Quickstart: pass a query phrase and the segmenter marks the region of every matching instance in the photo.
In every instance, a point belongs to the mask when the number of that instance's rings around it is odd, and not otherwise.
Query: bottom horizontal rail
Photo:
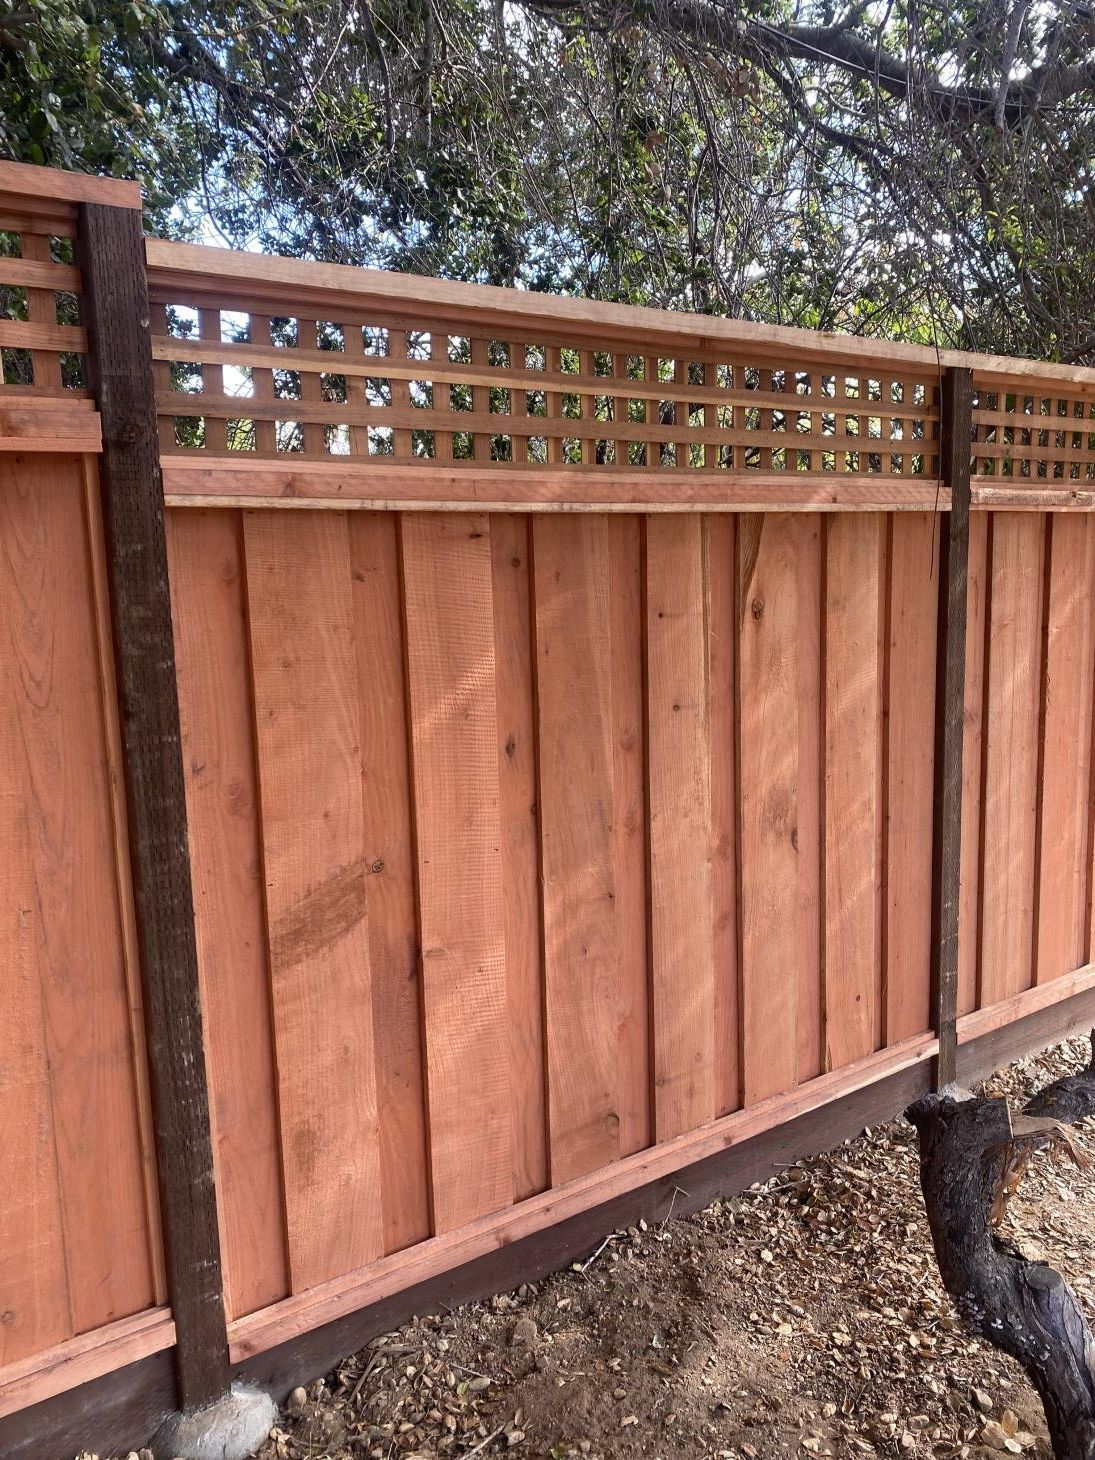
[[[0,1369],[0,1418],[84,1384],[175,1345],[175,1326],[169,1308],[158,1307],[118,1320]]]
[[[230,1354],[234,1364],[505,1246],[518,1241],[745,1142],[762,1133],[934,1057],[938,1041],[928,1033],[814,1079],[788,1093],[775,1096],[498,1212],[279,1302],[229,1324]]]
[[[1016,1023],[1022,1019],[1079,995],[1095,987],[1095,963],[1089,963],[1050,981],[1031,988],[1000,1002],[960,1017],[957,1026],[959,1044],[966,1044],[978,1038]]]
[[[757,1105],[461,1229],[234,1322],[235,1376],[266,1387],[278,1399],[416,1312],[433,1312],[533,1281],[594,1250],[606,1233],[644,1217],[651,1222],[698,1209],[721,1195],[733,1194],[803,1158],[828,1150],[867,1126],[889,1120],[927,1089],[936,1040],[924,1036]],[[170,1318],[162,1308],[116,1324],[3,1371],[8,1417],[0,1422],[0,1453],[8,1460],[55,1460],[64,1453],[124,1453],[144,1445],[174,1401]],[[1095,969],[1087,967],[960,1021],[958,1080],[969,1085],[1008,1063],[1095,1026]]]

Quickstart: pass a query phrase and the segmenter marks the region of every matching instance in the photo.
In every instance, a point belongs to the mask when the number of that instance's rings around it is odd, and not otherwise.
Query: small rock
[[[984,1389],[974,1388],[972,1392],[972,1398],[975,1406],[982,1414],[991,1414],[993,1403],[991,1396]]]
[[[998,1421],[989,1419],[982,1428],[981,1440],[988,1448],[1007,1453],[1022,1454],[1022,1445],[1013,1437],[1008,1435]]]
[[[286,1402],[286,1410],[293,1415],[301,1413],[307,1401],[307,1392],[301,1385],[291,1391]]]
[[[530,1347],[535,1343],[538,1337],[538,1328],[535,1320],[527,1316],[521,1316],[514,1325],[510,1338],[511,1345],[517,1347]]]

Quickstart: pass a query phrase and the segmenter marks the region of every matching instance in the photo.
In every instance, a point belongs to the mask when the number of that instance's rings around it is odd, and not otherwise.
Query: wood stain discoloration
[[[332,945],[363,920],[366,914],[365,861],[355,861],[307,893],[280,916],[270,929],[271,954],[277,966],[293,966]]]

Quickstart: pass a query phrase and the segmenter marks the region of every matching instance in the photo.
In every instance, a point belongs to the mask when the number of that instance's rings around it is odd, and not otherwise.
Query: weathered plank
[[[413,819],[402,602],[399,562],[398,519],[394,514],[354,514],[349,522],[358,711],[361,734],[361,783],[379,1136],[379,1150],[384,1252],[396,1251],[430,1235],[431,1226]]]
[[[1042,641],[1044,517],[999,512],[992,521],[990,624],[986,669],[987,692],[984,802],[981,979],[982,1008],[1031,986],[1035,874],[1039,716]]]
[[[647,700],[655,1119],[656,1139],[669,1139],[713,1119],[717,1105],[714,1044],[715,986],[713,939],[711,801],[707,650],[707,587],[704,568],[703,519],[694,516],[668,515],[648,520],[646,530]]]
[[[1073,970],[1087,960],[1091,793],[1092,692],[1095,675],[1093,660],[1093,596],[1095,592],[1095,522],[1089,517],[1061,515],[1047,522],[1049,584],[1045,650],[1039,875],[1035,982],[1041,984]]]
[[[625,1155],[644,1148],[651,1142],[652,1112],[650,1061],[650,999],[645,765],[643,618],[641,521],[636,516],[614,517],[608,523],[612,769],[612,830],[618,979],[617,986],[619,1027],[618,1100],[620,1153]]]
[[[501,883],[495,650],[489,518],[480,515],[429,514],[403,517],[401,531],[421,930],[434,1230],[441,1233],[513,1201],[514,1171],[505,956],[505,927]]]
[[[931,945],[929,954],[931,1019],[940,1043],[932,1074],[935,1088],[944,1088],[956,1079],[960,944],[963,764],[967,634],[973,377],[969,369],[948,369],[941,385],[940,471],[950,491],[952,506],[940,544],[941,571],[935,673],[933,808],[931,834]],[[906,859],[891,871],[890,889],[898,875],[912,875]],[[904,649],[896,673],[903,674],[905,662],[915,665],[917,659]],[[915,929],[901,922],[899,913],[893,920],[911,940]],[[906,737],[904,723],[898,731],[891,703],[891,733]],[[916,1015],[901,990],[901,1013]],[[904,955],[895,950],[891,965]],[[895,698],[891,668],[891,701]]]
[[[822,871],[821,812],[823,749],[822,696],[821,692],[823,603],[822,586],[822,523],[818,517],[796,516],[793,523],[797,557],[798,781],[796,789],[796,811],[798,870],[798,977],[797,1010],[798,1031],[797,1070],[800,1083],[820,1075],[824,1067],[824,997],[822,963]]]
[[[139,212],[86,202],[78,210],[77,245],[84,288],[80,306],[88,332],[91,382],[102,420],[103,450],[100,462],[104,529],[120,698],[137,935],[143,983],[169,1293],[177,1329],[176,1361],[181,1403],[194,1405],[219,1397],[228,1384],[227,1347],[203,1043],[164,529],[143,236]]]
[[[201,511],[167,515],[167,538],[172,591],[191,863],[225,1275],[225,1301],[230,1319],[275,1302],[290,1291],[283,1214],[283,1199],[264,908],[265,897],[254,747],[254,724],[240,518],[236,514]]]
[[[790,1090],[797,1081],[797,999],[787,999],[787,987],[794,982],[799,951],[797,817],[799,722],[797,555],[794,529],[789,515],[771,514],[742,522],[739,537],[740,706],[742,915],[742,1019],[745,1104]]]
[[[360,738],[348,536],[346,517],[326,514],[299,521],[275,513],[252,513],[243,522],[254,687],[259,785],[289,1264],[293,1291],[328,1280],[378,1256],[383,1248],[361,786]]]
[[[538,518],[533,521],[537,711],[538,715],[551,1177],[554,1185],[581,1175],[620,1156],[619,1073],[619,964],[615,895],[611,640],[608,518],[593,516]]]
[[[990,523],[987,514],[970,514],[967,584],[967,621],[963,732],[957,1013],[967,1015],[979,1006],[981,817],[984,764],[985,663],[989,594],[988,569],[988,542]]]
[[[830,517],[826,523],[825,718],[824,858],[825,868],[825,1015],[827,1068],[836,1069],[869,1055],[876,1047],[879,1031],[880,956],[878,843],[880,775],[880,681],[879,648],[881,519],[872,513]]]
[[[527,517],[492,516],[490,524],[492,567],[503,908],[504,912],[510,1079],[514,1130],[514,1193],[518,1200],[543,1190],[548,1183],[546,1087],[543,1015],[543,947],[540,896],[540,842],[538,817],[530,587],[531,561],[531,526]]]
[[[48,635],[43,644],[38,626],[44,608],[48,616],[48,555],[42,536],[39,483],[33,479],[49,469],[47,458],[28,482],[25,463],[0,462],[0,765],[10,794],[0,795],[0,914],[5,956],[0,962],[0,993],[5,1011],[4,1058],[0,1063],[0,1112],[6,1137],[0,1143],[0,1298],[10,1319],[0,1326],[0,1365],[8,1365],[72,1336],[73,1330],[65,1257],[42,988],[43,936],[32,856],[32,791],[36,777],[26,758],[35,749],[21,720],[31,706],[49,692]]]
[[[893,516],[891,527],[888,631],[889,635],[887,700],[886,937],[884,1032],[886,1044],[897,1043],[931,1028],[933,827],[935,746],[932,731],[935,711],[937,618],[942,567],[937,525],[948,521],[926,513]],[[957,863],[960,804],[956,795],[948,811],[953,816],[954,850],[954,896],[957,900]],[[962,712],[960,690],[951,731],[961,737]],[[964,637],[959,647],[964,659]]]
[[[39,967],[67,1271],[74,1331],[80,1333],[138,1311],[152,1301],[154,1291],[120,908],[113,870],[113,837],[104,723],[80,463],[70,459],[28,464],[20,475],[25,488],[22,547],[34,546],[39,563],[25,562],[24,585],[41,595],[24,601],[24,653],[19,662],[22,692],[18,705],[25,749],[26,793],[30,799],[31,853],[39,937]]]
[[[711,802],[711,884],[715,994],[714,1039],[716,1114],[721,1116],[737,1109],[741,1101],[738,941],[738,866],[739,858],[736,677],[737,669],[737,522],[733,516],[719,514],[704,518],[705,579],[708,592],[707,632]]]

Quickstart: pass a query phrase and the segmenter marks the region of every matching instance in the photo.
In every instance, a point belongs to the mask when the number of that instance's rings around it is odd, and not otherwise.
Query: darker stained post
[[[943,486],[951,492],[951,508],[942,521],[940,563],[940,603],[937,672],[933,837],[933,905],[931,954],[933,1023],[940,1043],[932,1082],[938,1090],[956,1078],[963,730],[964,717],[973,381],[970,369],[950,367],[943,376],[940,407],[940,472]]]
[[[78,250],[83,286],[82,309],[88,333],[91,383],[101,416],[103,439],[100,474],[128,804],[130,854],[153,1106],[153,1118],[169,1296],[177,1331],[176,1364],[180,1408],[198,1407],[222,1396],[229,1387],[229,1366],[198,975],[179,719],[141,211],[90,203],[79,209]]]

